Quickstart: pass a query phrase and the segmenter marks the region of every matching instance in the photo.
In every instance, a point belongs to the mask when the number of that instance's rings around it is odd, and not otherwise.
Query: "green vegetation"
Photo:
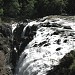
[[[75,15],[75,3],[74,5],[75,1],[73,0],[0,0],[0,17],[4,17],[15,18],[19,18],[23,20],[23,19],[30,18],[31,19],[45,16],[50,15],[63,15],[61,14]]]
[[[3,2],[4,15],[4,16],[13,17],[11,18],[16,17],[17,17],[19,13],[20,9],[19,3],[18,0],[9,0],[11,1],[7,0],[3,0],[4,4]]]
[[[9,24],[5,23],[7,24],[1,24],[0,22],[0,75],[12,75],[12,72],[10,68],[7,67],[10,66],[11,63],[12,65],[10,55],[12,50],[11,45],[12,44],[11,39],[11,26],[10,28]]]
[[[0,0],[0,16],[4,15],[3,14],[3,7],[2,9],[3,5],[3,0]]]
[[[75,15],[75,0],[68,0],[67,9],[67,13],[74,15]]]

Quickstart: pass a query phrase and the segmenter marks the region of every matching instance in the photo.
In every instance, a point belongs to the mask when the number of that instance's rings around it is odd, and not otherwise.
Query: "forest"
[[[30,19],[28,18],[32,19],[41,17],[51,15],[75,15],[75,3],[74,5],[75,1],[75,0],[0,0],[0,16],[1,18],[5,17],[14,18],[27,19],[27,18]]]

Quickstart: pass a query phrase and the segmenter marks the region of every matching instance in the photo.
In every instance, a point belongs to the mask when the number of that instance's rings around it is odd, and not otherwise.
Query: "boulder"
[[[72,29],[71,26],[65,26],[62,28],[67,29]]]

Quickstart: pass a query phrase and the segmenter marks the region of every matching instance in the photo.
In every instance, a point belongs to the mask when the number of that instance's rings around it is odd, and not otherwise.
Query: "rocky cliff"
[[[11,27],[8,23],[2,24],[1,22],[0,27],[0,75],[12,75],[11,65],[10,61],[11,63],[11,57],[10,59],[11,51],[11,43],[12,45],[11,38],[12,36]]]

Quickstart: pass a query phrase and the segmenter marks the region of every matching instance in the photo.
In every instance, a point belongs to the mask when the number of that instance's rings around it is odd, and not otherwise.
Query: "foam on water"
[[[16,69],[16,75],[46,75],[46,72],[54,67],[52,66],[54,65],[58,65],[60,60],[61,59],[67,54],[65,53],[69,53],[70,51],[75,49],[75,39],[72,38],[75,37],[75,35],[71,36],[69,36],[69,33],[75,32],[75,23],[71,22],[66,21],[68,20],[59,19],[61,18],[56,18],[54,22],[51,20],[47,20],[47,18],[44,22],[39,22],[33,21],[27,24],[31,26],[35,24],[36,25],[40,25],[40,23],[42,23],[42,24],[47,22],[61,24],[63,26],[71,26],[72,30],[71,28],[72,32],[69,29],[65,30],[64,29],[62,28],[60,29],[58,26],[57,30],[61,30],[64,30],[64,32],[62,33],[60,33],[57,35],[52,34],[56,31],[56,29],[55,29],[48,27],[42,27],[38,28],[37,32],[36,30],[36,35],[32,41],[28,44],[24,51],[21,55]],[[67,41],[65,44],[64,40],[68,40]],[[24,28],[23,32],[24,32],[26,28]],[[59,43],[56,41],[60,40]]]
[[[17,26],[18,23],[14,23],[13,25],[12,23],[12,34],[13,32]]]

